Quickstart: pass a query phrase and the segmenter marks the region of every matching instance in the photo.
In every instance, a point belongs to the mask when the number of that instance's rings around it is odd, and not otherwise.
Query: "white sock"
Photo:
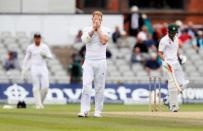
[[[101,113],[101,112],[103,108],[103,98],[104,100],[103,92],[99,92],[95,94],[95,112],[100,113]]]
[[[168,85],[169,98],[168,96],[169,100],[170,109],[171,108],[175,106],[178,110],[178,92],[177,88],[176,88],[174,83],[172,82],[174,81],[169,81],[170,83]]]
[[[91,99],[91,95],[87,93],[82,93],[81,100],[81,112],[88,112],[89,111],[91,107],[90,106]]]
[[[41,106],[42,105],[41,100],[40,90],[39,87],[33,87],[33,94],[35,101],[36,106]]]
[[[43,103],[45,99],[48,92],[48,89],[50,88],[45,87],[47,88],[42,88],[41,91],[41,102]]]

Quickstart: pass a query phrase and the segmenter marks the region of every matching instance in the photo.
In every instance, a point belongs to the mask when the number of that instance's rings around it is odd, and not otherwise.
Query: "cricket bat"
[[[182,95],[183,90],[182,89],[179,85],[176,79],[173,68],[172,67],[168,65],[168,67],[166,67],[171,74],[173,81],[174,82],[176,87],[180,94],[181,93]]]

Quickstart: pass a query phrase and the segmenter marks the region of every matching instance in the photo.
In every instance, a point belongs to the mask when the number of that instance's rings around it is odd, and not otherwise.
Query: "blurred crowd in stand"
[[[131,9],[131,14],[129,14],[129,16],[125,18],[124,23],[128,22],[129,24],[128,28],[129,27],[128,31],[121,29],[117,25],[115,28],[112,32],[112,36],[110,44],[114,44],[115,45],[117,49],[123,48],[127,48],[131,50],[131,54],[130,63],[133,64],[141,64],[147,72],[149,75],[151,71],[160,71],[161,73],[161,61],[157,54],[160,39],[164,36],[167,35],[167,28],[169,23],[152,24],[150,20],[146,14],[141,14],[137,6],[133,6]],[[186,44],[190,44],[192,48],[194,48],[198,54],[200,48],[203,48],[203,29],[194,26],[192,22],[184,23],[181,22],[183,21],[178,20],[174,22],[178,27],[179,32],[178,30],[177,36],[179,40],[179,43],[181,48]],[[84,60],[85,52],[85,45],[83,45],[80,49],[76,55],[80,58],[80,67]],[[79,30],[78,33],[75,38],[75,43],[81,43],[82,30]],[[111,49],[107,48],[107,58],[110,59],[114,54],[111,53]],[[129,40],[129,38],[134,38],[136,42],[132,44]],[[72,77],[74,77],[73,71],[71,72],[70,70]],[[74,65],[75,61],[74,59],[72,65]],[[74,68],[71,69],[74,70]],[[78,77],[78,75],[75,76]],[[81,79],[81,74],[80,77]]]

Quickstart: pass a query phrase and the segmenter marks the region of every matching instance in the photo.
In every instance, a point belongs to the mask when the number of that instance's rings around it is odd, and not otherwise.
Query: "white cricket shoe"
[[[80,112],[79,114],[78,112],[78,117],[88,117],[88,112]]]
[[[100,114],[102,113],[96,112],[94,113],[94,117],[99,118],[104,117]]]
[[[173,105],[170,109],[171,112],[178,112],[178,110],[177,106]]]
[[[39,109],[41,109],[41,106],[37,105],[35,108],[38,110]]]
[[[41,109],[44,109],[44,105],[40,105]]]
[[[39,109],[44,109],[44,106],[42,105],[38,105],[34,108]]]

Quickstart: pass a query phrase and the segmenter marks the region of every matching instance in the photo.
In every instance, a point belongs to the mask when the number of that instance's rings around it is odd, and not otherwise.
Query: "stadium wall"
[[[25,15],[0,15],[0,32],[6,32],[8,31],[13,33],[16,32],[26,32],[28,36],[34,33],[34,32],[38,32],[42,33],[43,36],[45,41],[52,45],[63,45],[72,44],[74,41],[75,35],[77,34],[78,30],[82,29],[86,26],[89,26],[91,23],[91,15],[27,15],[23,14]],[[103,25],[108,27],[113,30],[114,30],[115,26],[119,26],[122,30],[123,28],[123,16],[121,15],[105,15],[103,19]]]
[[[75,0],[0,0],[0,13],[75,13],[76,11],[76,4]]]

